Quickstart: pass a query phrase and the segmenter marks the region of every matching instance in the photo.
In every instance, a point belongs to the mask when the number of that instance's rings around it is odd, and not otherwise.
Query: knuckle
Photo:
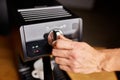
[[[77,54],[73,54],[74,59],[76,60],[78,57],[78,55]]]
[[[73,50],[75,46],[75,42],[71,41],[73,42],[70,42],[70,45]]]
[[[53,48],[52,53],[53,54],[51,55],[56,56],[56,52]]]
[[[55,47],[58,48],[59,48],[60,43],[61,45],[61,40],[56,40]]]
[[[86,42],[82,42],[80,43],[86,45]]]
[[[72,68],[72,72],[76,73],[80,73],[81,72],[77,69]]]
[[[84,46],[89,47],[89,45],[85,42],[81,42],[81,45]]]
[[[75,60],[79,57],[78,56],[75,52],[76,51],[71,51],[71,53],[70,54],[74,61]]]
[[[72,65],[71,63],[72,68],[76,68],[74,69],[78,68],[78,65],[76,61],[72,61]]]
[[[60,62],[59,58],[56,57],[55,60],[56,63],[59,63]]]
[[[63,66],[59,65],[59,68],[62,70],[64,70]]]
[[[59,44],[58,39],[55,44],[56,49],[59,45],[57,44]]]

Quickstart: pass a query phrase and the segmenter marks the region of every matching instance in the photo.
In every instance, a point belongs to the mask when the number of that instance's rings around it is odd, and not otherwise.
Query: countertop
[[[14,51],[13,53],[13,49],[12,47],[14,43],[13,39],[12,41],[11,38],[12,37],[8,37],[0,36],[0,80],[19,80],[19,76],[17,71],[16,60],[16,55]],[[117,80],[117,78],[115,72],[100,72],[102,73],[97,73],[89,74],[85,75],[87,74],[80,74],[68,73],[70,76],[72,80]],[[14,39],[18,37],[16,36],[14,36]],[[16,43],[19,43],[16,41],[15,39]],[[16,48],[18,48],[17,46]],[[9,44],[11,45],[8,45]]]

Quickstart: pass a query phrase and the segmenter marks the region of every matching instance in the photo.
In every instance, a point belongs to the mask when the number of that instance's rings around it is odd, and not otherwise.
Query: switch
[[[35,46],[32,46],[33,53],[39,53],[40,52],[39,47],[38,45],[33,45]]]
[[[41,51],[39,50],[34,50],[34,53],[39,53]]]

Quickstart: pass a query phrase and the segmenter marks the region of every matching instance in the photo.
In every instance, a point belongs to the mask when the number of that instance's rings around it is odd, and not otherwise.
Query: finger
[[[63,65],[59,65],[60,69],[61,69],[68,72],[72,72],[71,68],[69,66]]]
[[[78,73],[82,73],[86,74],[88,72],[86,72],[81,69],[71,68],[70,66],[64,65],[59,65],[60,69],[61,69],[67,72]]]
[[[54,48],[63,49],[72,49],[73,47],[73,42],[72,41],[57,39],[59,40],[53,41],[52,45]]]
[[[71,68],[70,66],[64,65],[59,65],[60,69],[61,69],[68,72],[77,73],[88,74],[93,73],[93,70],[88,70],[90,69],[87,70],[83,68]]]
[[[51,46],[54,39],[53,32],[51,31],[48,36],[48,42]]]
[[[70,65],[70,63],[69,59],[65,58],[55,57],[55,61],[57,64],[64,65]]]
[[[69,50],[65,50],[53,49],[52,54],[54,56],[66,58],[70,57],[69,56]]]
[[[59,35],[58,38],[59,39],[60,39],[66,40],[73,41],[67,38],[63,35]]]

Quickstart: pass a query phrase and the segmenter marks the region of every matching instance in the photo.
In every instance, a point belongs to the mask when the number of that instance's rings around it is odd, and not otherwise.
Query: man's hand
[[[59,38],[60,39],[58,39],[52,43],[53,48],[52,55],[55,56],[55,62],[60,65],[58,66],[63,70],[70,72],[78,73],[82,73],[86,74],[96,72],[100,72],[102,70],[101,63],[104,60],[105,56],[104,54],[98,51],[86,43],[84,42],[79,42],[73,41],[64,37],[65,36],[60,35]]]

